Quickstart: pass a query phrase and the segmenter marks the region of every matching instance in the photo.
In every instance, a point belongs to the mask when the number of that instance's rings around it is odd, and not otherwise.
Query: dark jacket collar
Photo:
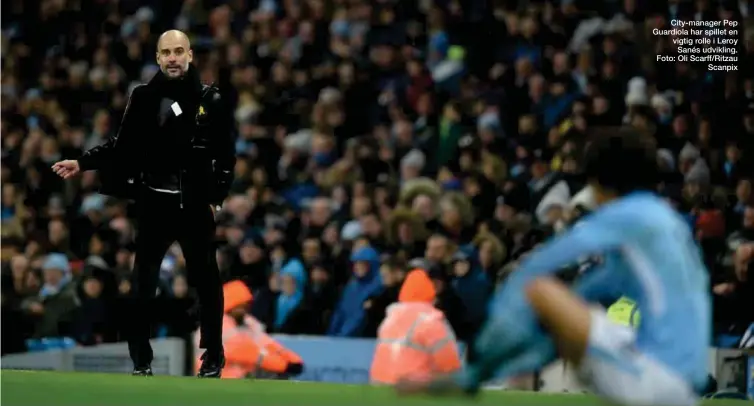
[[[159,89],[169,90],[169,89],[186,91],[188,90],[201,91],[202,87],[198,71],[192,64],[189,64],[188,70],[182,78],[176,79],[169,79],[160,69],[150,81],[148,85]]]

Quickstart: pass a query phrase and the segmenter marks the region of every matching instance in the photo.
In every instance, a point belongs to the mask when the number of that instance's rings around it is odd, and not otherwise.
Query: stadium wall
[[[305,372],[296,379],[303,381],[355,384],[365,384],[369,382],[369,371],[376,342],[370,339],[356,339],[275,335],[275,339],[301,356],[305,364]],[[0,361],[2,369],[19,369],[119,373],[129,373],[132,367],[126,343],[119,343],[69,349],[6,355]],[[718,389],[738,387],[751,392],[754,388],[754,356],[737,349],[721,349],[711,348],[709,354],[709,373],[718,380]],[[152,340],[155,357],[152,366],[155,374],[181,376],[186,372],[185,343],[182,339],[169,338]],[[578,383],[572,370],[557,362],[541,372],[539,390],[546,392],[579,392],[586,391]],[[507,382],[495,382],[487,387],[492,390],[508,388]]]
[[[88,372],[117,373],[131,373],[133,366],[128,353],[127,343],[104,344],[90,347],[75,347],[70,349],[54,350],[5,355],[0,360],[0,368],[5,369],[46,370]],[[180,376],[185,374],[185,341],[177,338],[154,339],[151,341],[155,356],[152,367],[155,374]]]

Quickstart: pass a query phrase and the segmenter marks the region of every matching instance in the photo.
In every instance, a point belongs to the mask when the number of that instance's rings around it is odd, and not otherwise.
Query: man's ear
[[[193,60],[193,50],[191,49],[189,49],[188,54],[188,61],[190,64]]]

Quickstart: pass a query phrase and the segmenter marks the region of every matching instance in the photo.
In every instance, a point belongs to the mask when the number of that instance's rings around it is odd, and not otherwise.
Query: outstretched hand
[[[56,163],[52,165],[52,169],[56,174],[64,179],[69,179],[77,175],[80,171],[80,167],[78,161],[74,160],[64,160]]]

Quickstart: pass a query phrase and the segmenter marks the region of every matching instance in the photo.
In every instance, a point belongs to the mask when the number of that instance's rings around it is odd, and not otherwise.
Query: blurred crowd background
[[[737,334],[754,319],[754,275],[750,274],[754,240],[754,4],[745,1],[681,0],[247,0],[7,0],[2,17],[2,353],[118,341],[122,335],[120,322],[127,311],[135,229],[130,204],[97,195],[98,173],[88,172],[74,181],[62,182],[49,169],[54,161],[77,156],[116,133],[131,89],[156,73],[155,50],[157,35],[171,27],[187,31],[192,41],[194,60],[204,82],[216,84],[233,107],[227,119],[235,122],[237,162],[232,193],[217,217],[217,257],[225,281],[242,279],[255,293],[251,311],[272,332],[373,338],[387,306],[396,300],[403,276],[422,257],[439,292],[437,302],[462,341],[472,337],[485,317],[487,299],[527,252],[595,208],[593,198],[580,173],[581,153],[591,137],[620,126],[634,126],[656,140],[663,181],[659,191],[687,218],[707,261],[715,298],[715,334]],[[655,63],[657,53],[674,53],[671,39],[651,35],[652,28],[668,27],[671,19],[722,20],[740,20],[737,73],[710,73],[703,64]],[[196,328],[196,304],[183,272],[184,260],[176,245],[163,260],[154,335],[185,337]]]

